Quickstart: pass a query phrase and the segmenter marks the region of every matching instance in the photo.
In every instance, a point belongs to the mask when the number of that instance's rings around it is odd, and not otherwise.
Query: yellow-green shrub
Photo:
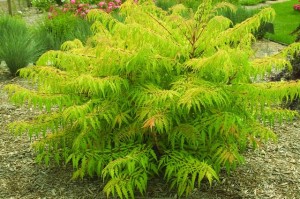
[[[38,153],[38,161],[47,163],[51,161],[71,163],[75,169],[74,178],[99,175],[108,181],[104,189],[107,195],[116,194],[122,198],[133,198],[136,190],[145,194],[149,177],[158,174],[163,175],[173,188],[178,189],[178,195],[189,194],[206,177],[211,184],[214,179],[218,179],[218,173],[223,167],[229,171],[244,160],[241,153],[249,144],[256,146],[259,142],[277,137],[264,123],[273,123],[275,119],[284,120],[292,117],[297,113],[287,110],[275,109],[283,98],[292,99],[299,94],[299,82],[254,82],[273,70],[283,68],[290,63],[284,58],[300,49],[299,44],[294,44],[276,56],[257,59],[252,58],[251,44],[253,39],[251,32],[256,30],[262,21],[270,21],[274,15],[273,9],[267,8],[246,21],[229,28],[231,23],[226,17],[216,16],[216,9],[230,4],[223,3],[213,7],[210,0],[203,1],[195,14],[191,13],[187,16],[188,11],[181,5],[177,5],[168,13],[156,7],[151,0],[138,5],[129,0],[122,5],[120,13],[126,18],[124,22],[117,21],[107,13],[94,10],[89,13],[88,18],[94,22],[92,29],[94,33],[85,46],[78,40],[65,42],[59,51],[49,51],[39,58],[38,65],[21,70],[21,76],[38,84],[37,90],[28,90],[12,84],[6,87],[12,101],[21,104],[25,103],[49,111],[31,121],[11,123],[10,127],[15,133],[28,132],[31,136],[36,135],[43,136],[33,144]]]

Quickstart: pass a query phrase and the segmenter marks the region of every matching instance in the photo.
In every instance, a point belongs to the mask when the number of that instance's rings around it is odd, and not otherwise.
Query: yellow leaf
[[[148,128],[148,126],[151,130],[152,132],[152,129],[155,125],[155,118],[153,117],[148,119],[144,122],[144,124],[142,128]]]

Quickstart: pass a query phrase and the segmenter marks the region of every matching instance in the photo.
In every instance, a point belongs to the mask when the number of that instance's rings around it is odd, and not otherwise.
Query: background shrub
[[[296,36],[295,42],[300,42],[300,24],[291,34]]]
[[[180,1],[168,0],[157,0],[156,3],[157,6],[165,10],[167,10],[173,6],[177,4],[177,2],[178,2]]]
[[[291,62],[292,70],[290,70],[286,68],[280,72],[276,74],[274,74],[271,78],[272,81],[293,80],[299,80],[300,78],[300,53],[295,53],[291,55]],[[296,97],[290,102],[285,103],[281,106],[286,107],[295,110],[300,110],[300,100],[299,96]],[[296,38],[295,42],[299,42],[300,40],[300,25],[290,34],[296,35]]]
[[[31,2],[32,6],[33,6],[43,11],[48,11],[50,7],[56,3],[56,1],[54,0],[32,0]]]
[[[286,68],[278,73],[277,73],[272,76],[271,77],[271,81],[289,81],[294,80],[298,81],[300,78],[300,53],[296,53],[294,54],[293,55],[291,61],[292,70]],[[280,105],[284,108],[288,108],[292,110],[296,110],[300,111],[300,100],[299,96],[297,96],[291,100],[286,100]]]
[[[34,31],[35,38],[43,41],[44,48],[49,50],[52,49],[60,49],[60,47],[65,41],[72,40],[76,38],[80,40],[85,44],[86,40],[92,33],[90,29],[91,24],[88,21],[76,16],[72,13],[66,12],[68,13],[61,13],[58,9],[55,16],[54,14],[52,18],[46,18],[40,23],[39,23]]]
[[[167,10],[173,6],[178,4],[182,4],[187,7],[190,8],[191,8],[195,11],[196,11],[199,5],[200,1],[198,0],[155,0],[157,6],[165,10]],[[231,4],[237,5],[239,4],[239,0],[228,0],[225,2],[233,3]],[[213,0],[212,3],[215,4],[223,1],[221,0]]]
[[[238,6],[236,10],[234,11],[228,9],[220,11],[220,14],[230,19],[233,23],[233,25],[235,25],[242,22],[248,18],[249,18],[258,13],[259,11],[259,9],[246,9],[246,8],[242,6]]]
[[[238,6],[236,11],[228,10],[230,9],[225,10],[221,10],[220,13],[224,16],[230,19],[233,23],[233,25],[235,25],[242,22],[256,14],[261,10],[259,9],[248,9],[244,7],[240,6]],[[264,37],[267,32],[273,33],[274,32],[273,25],[274,24],[263,22],[262,21],[258,29],[254,32],[253,31],[254,36],[258,39],[262,39]]]
[[[293,71],[291,77],[292,75],[292,79],[300,79],[300,53],[295,53],[292,61]],[[296,39],[295,42],[300,42],[300,25],[291,33],[295,35],[296,35]]]
[[[12,75],[16,75],[16,73],[19,69],[24,67],[31,63],[35,62],[38,57],[43,53],[42,42],[35,38],[32,34],[27,27],[25,23],[22,19],[8,16],[1,16],[0,19],[0,60],[4,60]]]
[[[257,5],[257,4],[266,2],[266,0],[241,0],[238,2],[242,5],[249,6],[253,5]]]
[[[283,79],[288,80],[299,80],[300,78],[300,55],[299,53],[295,53],[291,55],[291,60],[292,70],[290,70],[286,69],[281,72],[273,77],[272,78],[273,81],[279,81]],[[291,34],[296,36],[295,42],[300,42],[300,24]]]

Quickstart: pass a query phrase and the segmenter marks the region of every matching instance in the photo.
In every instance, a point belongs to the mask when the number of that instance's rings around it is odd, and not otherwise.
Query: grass
[[[271,7],[276,11],[276,15],[275,19],[273,23],[274,25],[274,29],[275,33],[274,34],[266,33],[265,38],[278,42],[286,44],[290,44],[294,42],[296,37],[289,34],[294,31],[300,23],[300,12],[293,9],[293,5],[298,3],[298,1],[294,0],[290,0],[282,3],[272,4]]]
[[[17,71],[21,68],[26,67],[30,63],[34,62],[38,58],[42,52],[42,50],[39,46],[32,34],[30,32],[25,23],[22,19],[8,16],[0,16],[0,57],[0,61],[4,60],[8,68],[13,76],[17,75]]]

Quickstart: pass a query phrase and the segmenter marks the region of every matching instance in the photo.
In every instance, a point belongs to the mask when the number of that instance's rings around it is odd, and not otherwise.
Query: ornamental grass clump
[[[134,198],[135,192],[146,193],[148,180],[157,175],[164,177],[171,187],[177,190],[179,196],[188,195],[206,178],[210,184],[219,178],[218,173],[224,169],[230,171],[243,161],[242,153],[249,145],[256,146],[269,139],[277,139],[270,127],[275,121],[287,121],[295,116],[297,112],[277,108],[283,99],[291,100],[299,94],[300,82],[274,82],[270,83],[257,81],[274,69],[279,70],[291,65],[285,58],[290,54],[300,50],[300,44],[293,44],[277,55],[253,60],[251,46],[254,37],[251,33],[258,29],[261,21],[268,22],[273,19],[274,11],[270,8],[265,8],[252,17],[230,28],[231,20],[217,14],[219,9],[224,8],[235,9],[232,5],[225,3],[212,6],[211,0],[203,0],[195,13],[181,5],[174,6],[167,12],[155,6],[152,0],[139,1],[138,5],[132,0],[128,0],[121,6],[120,13],[124,18],[124,22],[120,22],[104,11],[91,10],[88,15],[88,19],[94,22],[92,26],[93,35],[84,46],[78,39],[65,42],[60,50],[47,52],[38,59],[37,65],[22,69],[20,75],[37,85],[36,90],[31,90],[15,85],[5,86],[11,101],[47,111],[29,121],[20,121],[10,124],[9,129],[17,134],[26,133],[37,138],[33,145],[37,152],[37,161],[49,164],[53,162],[72,164],[75,170],[72,177],[99,176],[105,180],[104,193],[122,198]]]
[[[36,40],[22,19],[9,16],[0,16],[0,61],[5,61],[6,65],[13,76],[17,75],[17,71],[21,68],[26,67],[30,63],[35,62],[42,53],[42,48],[40,45],[39,40]]]

